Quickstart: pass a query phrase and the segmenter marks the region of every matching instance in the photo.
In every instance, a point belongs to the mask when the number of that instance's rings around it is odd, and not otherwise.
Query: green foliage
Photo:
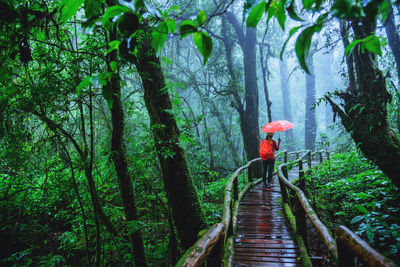
[[[345,48],[345,53],[346,55],[352,51],[357,45],[360,45],[361,52],[364,53],[366,49],[375,54],[382,56],[381,46],[380,41],[378,37],[374,35],[371,35],[367,37],[362,39],[355,40],[351,43]]]
[[[205,65],[211,53],[213,44],[212,41],[212,40],[209,35],[205,32],[195,32],[193,36],[193,40],[200,52],[203,56],[203,65]]]
[[[248,16],[247,21],[247,27],[251,27],[256,28],[258,23],[260,20],[265,11],[266,6],[266,2],[264,0],[257,5],[252,8]]]
[[[386,256],[398,262],[400,261],[399,255],[400,247],[400,219],[399,212],[400,196],[399,191],[384,174],[364,158],[354,151],[347,154],[338,154],[333,156],[330,162],[325,162],[314,170],[306,179],[307,194],[319,216],[333,233],[338,225],[345,225],[359,235],[371,245]]]
[[[81,6],[83,4],[84,0],[64,0],[61,6],[61,14],[63,22],[64,22],[68,21],[71,17],[75,15],[75,14]]]

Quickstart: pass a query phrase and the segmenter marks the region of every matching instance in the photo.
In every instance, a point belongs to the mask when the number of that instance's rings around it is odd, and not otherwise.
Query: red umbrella
[[[294,126],[291,122],[284,120],[276,120],[278,121],[273,121],[269,123],[268,123],[263,127],[261,131],[264,132],[271,133],[275,132],[284,131],[293,128]]]

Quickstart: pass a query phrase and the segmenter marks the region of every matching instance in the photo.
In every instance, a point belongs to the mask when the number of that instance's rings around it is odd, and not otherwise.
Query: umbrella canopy
[[[268,123],[263,127],[261,131],[264,132],[270,133],[282,131],[285,131],[294,127],[294,126],[291,122],[284,120],[276,120],[278,121],[273,121],[269,123]]]

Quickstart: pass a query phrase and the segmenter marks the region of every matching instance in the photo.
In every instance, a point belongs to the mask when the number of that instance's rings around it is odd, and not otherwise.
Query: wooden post
[[[338,266],[347,266],[352,267],[356,265],[354,263],[355,259],[355,255],[348,249],[346,247],[344,243],[341,239],[337,239],[336,241],[338,252]]]
[[[311,167],[312,163],[312,155],[311,151],[309,151],[308,156],[308,167],[311,168],[312,166]]]
[[[288,203],[288,193],[285,184],[278,178],[280,186],[282,197],[282,199],[283,203]],[[282,172],[286,179],[288,179],[288,176],[287,167],[285,164],[282,168]]]
[[[237,175],[233,181],[233,197],[234,201],[237,201],[238,199],[238,177]]]
[[[320,163],[324,162],[323,161],[323,154],[322,153],[324,152],[320,151],[319,153],[320,159]]]
[[[233,235],[233,220],[234,204],[234,200],[233,202],[231,198],[231,201],[229,203],[230,212],[229,223],[228,227],[227,234],[228,237],[232,235]]]
[[[249,184],[251,182],[253,182],[253,169],[251,165],[248,167],[248,180]]]
[[[299,154],[300,153],[296,152],[296,161],[299,157]]]
[[[286,164],[288,161],[288,153],[286,149],[284,152],[284,163]]]
[[[294,212],[296,220],[296,228],[297,232],[301,235],[304,241],[305,246],[308,247],[307,227],[306,226],[306,214],[297,197],[294,200]]]
[[[298,166],[299,164],[299,187],[304,193],[305,189],[305,184],[304,173],[303,164],[302,160],[300,160]]]
[[[222,264],[224,257],[224,240],[225,238],[223,233],[222,235],[213,248],[209,255],[207,259],[207,266],[222,266]]]
[[[327,156],[327,160],[330,160],[330,155],[329,151],[326,151]]]

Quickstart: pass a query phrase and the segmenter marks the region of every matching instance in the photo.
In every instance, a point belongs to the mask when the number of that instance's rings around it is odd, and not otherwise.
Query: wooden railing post
[[[338,253],[338,266],[355,266],[354,261],[355,263],[355,255],[348,249],[346,247],[344,243],[341,239],[337,239],[336,241]]]
[[[308,153],[308,159],[307,157],[308,163],[308,167],[311,168],[312,166],[312,154],[310,150]]]
[[[282,179],[278,179],[279,181],[282,197],[283,203],[288,203],[288,195],[287,190],[285,184],[280,180]],[[282,172],[285,178],[288,179],[288,176],[287,165],[284,165],[282,168]]]
[[[303,191],[305,191],[305,183],[304,174],[303,163],[301,159],[298,164],[299,166],[299,188]]]
[[[237,175],[233,181],[233,197],[234,201],[237,201],[238,199],[238,193],[239,195],[238,188],[238,178]]]
[[[253,168],[251,164],[248,168],[248,180],[249,184],[251,182],[253,182]]]
[[[284,152],[284,163],[286,164],[288,161],[288,153],[286,149]]]
[[[224,249],[224,240],[225,238],[224,233],[222,236],[215,245],[208,257],[207,260],[207,266],[222,266],[223,261],[225,252]]]
[[[323,155],[321,150],[319,153],[320,161],[321,164],[323,161]]]
[[[294,212],[296,220],[296,230],[302,237],[304,241],[305,246],[308,247],[307,227],[306,224],[306,214],[297,197],[294,200]]]

